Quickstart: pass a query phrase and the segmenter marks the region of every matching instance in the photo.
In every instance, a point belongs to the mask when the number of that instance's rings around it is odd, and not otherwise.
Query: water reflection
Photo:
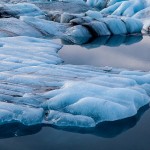
[[[127,69],[136,70],[149,71],[150,69],[150,51],[149,46],[150,48],[149,38],[150,38],[147,34],[147,36],[137,35],[133,35],[131,36],[105,36],[94,39],[88,43],[85,43],[81,45],[76,44],[72,43],[67,43],[67,41],[62,41],[63,44],[66,44],[63,48],[59,53],[60,57],[64,60],[65,64],[82,65],[103,66],[101,67],[108,66],[116,68],[123,68]]]
[[[94,128],[87,129],[85,128],[58,128],[56,129],[61,129],[67,131],[79,133],[84,134],[91,134],[101,137],[106,138],[110,138],[115,137],[135,126],[145,112],[146,111],[149,109],[149,105],[145,105],[147,106],[142,107],[135,116],[128,118],[117,121],[108,122],[104,122],[99,124]]]
[[[37,133],[41,131],[42,127],[42,125],[26,126],[22,124],[18,123],[10,123],[12,124],[8,124],[0,125],[0,139],[2,139],[14,137],[24,136],[28,135],[32,135]]]
[[[129,45],[139,42],[143,39],[143,36],[141,35],[132,35],[128,36],[122,35],[115,35],[111,36],[102,36],[97,38],[91,39],[86,38],[88,37],[81,37],[83,38],[78,37],[74,37],[68,38],[70,37],[62,39],[62,44],[67,45],[75,45],[73,44],[82,45],[83,47],[90,48],[96,48],[101,46],[104,45],[112,47],[116,47],[122,45],[122,44]]]
[[[107,138],[111,138],[117,136],[135,126],[140,119],[144,112],[149,109],[149,105],[145,105],[147,106],[142,107],[135,116],[125,119],[118,121],[111,122],[107,122],[101,123],[94,128],[76,128],[70,127],[62,128],[53,126],[43,125],[25,126],[19,123],[15,123],[3,125],[0,126],[0,139],[23,136],[32,135],[37,133],[41,131],[43,127],[47,127],[50,128],[52,127],[56,129],[65,131],[78,133],[85,134],[90,134],[95,135],[101,137]]]

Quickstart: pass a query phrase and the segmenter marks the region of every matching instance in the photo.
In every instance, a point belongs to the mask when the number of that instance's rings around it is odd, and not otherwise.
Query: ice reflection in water
[[[101,37],[94,39],[88,43],[81,43],[80,39],[76,39],[76,45],[72,43],[69,41],[62,41],[63,44],[66,44],[63,48],[59,53],[66,64],[84,65],[103,66],[109,66],[113,67],[124,68],[134,70],[138,70],[149,71],[150,69],[150,51],[149,49],[150,45],[149,40],[149,36],[133,35],[135,36],[110,36],[112,37],[107,36]]]
[[[2,139],[14,137],[31,135],[41,132],[42,128],[48,127],[52,127],[57,129],[59,130],[63,130],[65,131],[78,133],[83,134],[92,134],[100,137],[109,138],[115,137],[135,126],[140,119],[144,112],[149,109],[149,105],[145,105],[147,106],[142,107],[135,116],[117,121],[111,122],[104,122],[99,124],[94,128],[83,128],[65,127],[67,128],[51,126],[46,125],[42,125],[26,126],[19,123],[14,123],[1,125],[0,128],[0,139]]]

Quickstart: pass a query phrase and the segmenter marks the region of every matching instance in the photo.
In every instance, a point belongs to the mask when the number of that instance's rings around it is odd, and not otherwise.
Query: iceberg
[[[44,108],[52,110],[61,110],[59,119],[60,118],[64,120],[62,122],[67,124],[67,121],[61,117],[63,115],[62,112],[74,115],[78,115],[83,116],[83,120],[85,116],[92,118],[95,122],[95,124],[106,121],[111,121],[118,120],[129,117],[134,116],[137,112],[137,111],[141,106],[141,104],[145,105],[149,102],[149,98],[146,94],[145,90],[144,90],[136,85],[137,83],[132,79],[123,78],[117,77],[107,77],[103,76],[105,77],[100,77],[91,79],[88,81],[82,82],[78,81],[74,82],[66,82],[64,86],[59,90],[48,92],[46,95],[47,99],[49,96],[50,100],[46,101],[43,105]],[[67,126],[65,125],[61,125],[61,123],[59,124],[59,120],[52,118],[52,120],[56,122],[61,126]],[[93,126],[93,121],[90,125],[89,122],[85,125],[89,124],[89,127]],[[78,126],[83,127],[83,123],[82,125],[78,124]],[[73,126],[75,126],[74,123]]]
[[[73,43],[84,44],[83,46],[88,47],[88,41],[93,42],[93,47],[99,45],[115,46],[123,44],[130,44],[141,40],[141,37],[138,37],[134,40],[125,36],[130,34],[141,33],[142,27],[148,32],[150,27],[149,16],[149,9],[150,3],[146,0],[142,2],[139,0],[112,0],[108,1],[102,0],[88,0],[84,2],[80,0],[76,2],[70,0],[41,3],[42,1],[32,1],[32,3],[23,3],[11,4],[18,0],[13,0],[8,4],[1,4],[2,10],[0,14],[1,17],[0,22],[0,73],[0,124],[4,124],[16,122],[21,123],[28,126],[38,124],[48,124],[56,126],[93,128],[103,122],[110,121],[116,121],[135,116],[140,108],[150,103],[150,72],[135,71],[131,71],[124,69],[117,69],[109,67],[102,67],[66,65],[57,53],[63,46],[46,39],[45,36],[59,38],[70,41]],[[100,37],[99,39],[90,40],[94,37]],[[104,34],[106,38],[101,38]],[[110,35],[114,35],[113,39]]]
[[[149,92],[150,82],[150,72],[130,71],[123,69],[117,69],[105,67],[80,66],[72,65],[63,65],[61,60],[57,53],[62,46],[54,43],[49,40],[30,37],[21,37],[0,38],[0,60],[1,64],[0,71],[0,117],[1,115],[0,123],[3,124],[17,122],[27,125],[40,124],[49,124],[57,126],[72,126],[89,128],[97,126],[101,122],[118,120],[130,117],[136,115],[139,109],[150,102]]]

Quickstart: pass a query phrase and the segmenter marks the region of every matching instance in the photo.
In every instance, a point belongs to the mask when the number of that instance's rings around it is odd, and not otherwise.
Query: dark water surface
[[[66,150],[119,150],[150,150],[150,111],[147,106],[140,110],[137,116],[120,121],[115,122],[111,123],[105,123],[98,126],[95,130],[90,130],[74,129],[65,129],[69,131],[66,131],[61,129],[57,129],[50,127],[35,126],[31,127],[25,127],[21,125],[17,124],[7,125],[0,127],[0,149],[3,150],[57,150],[61,149]],[[141,118],[141,116],[144,112],[144,114]]]
[[[62,129],[54,127],[38,125],[36,126],[27,127],[20,124],[12,124],[4,125],[0,126],[0,150],[66,150],[150,150],[150,110],[148,105],[139,110],[136,116],[119,121],[113,122],[107,122],[100,124],[94,129],[68,128]],[[59,53],[62,59],[64,59],[65,63],[81,65],[106,66],[116,67],[130,69],[134,70],[136,69],[140,70],[149,71],[150,69],[150,36],[145,36],[143,37],[129,37],[125,39],[121,37],[106,38],[99,38],[94,40],[89,44],[83,44],[82,46],[72,45],[65,45],[63,49]],[[62,42],[67,44],[65,40]]]

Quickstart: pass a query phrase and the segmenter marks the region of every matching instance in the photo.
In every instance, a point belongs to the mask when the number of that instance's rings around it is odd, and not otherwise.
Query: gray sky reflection
[[[61,51],[59,53],[61,57],[65,62],[67,64],[83,65],[104,66],[108,66],[120,68],[124,68],[133,70],[137,70],[150,71],[150,37],[148,36],[144,36],[143,38],[139,39],[135,38],[135,40],[133,36],[131,38],[126,40],[126,42],[122,43],[121,44],[122,39],[118,40],[120,38],[114,38],[106,42],[106,38],[101,40],[102,39],[97,39],[99,40],[94,43],[89,44],[85,44],[81,46],[75,45],[65,45]],[[103,41],[105,41],[105,45],[103,45]]]

